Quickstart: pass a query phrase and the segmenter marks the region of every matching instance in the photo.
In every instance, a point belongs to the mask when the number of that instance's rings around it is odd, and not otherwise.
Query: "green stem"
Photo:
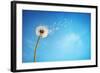
[[[40,37],[40,35],[37,40],[36,45],[34,49],[34,62],[36,62],[36,51],[39,43]]]

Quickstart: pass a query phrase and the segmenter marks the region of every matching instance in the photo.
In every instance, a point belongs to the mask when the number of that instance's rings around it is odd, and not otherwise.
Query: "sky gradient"
[[[37,49],[37,56],[36,61],[39,62],[43,62],[60,61],[69,61],[82,60],[86,60],[91,59],[91,29],[91,15],[90,13],[86,13],[70,12],[62,12],[44,11],[27,10],[23,10],[22,19],[23,20],[22,23],[22,59],[23,63],[27,63],[34,62],[34,49],[38,36],[36,34],[36,27],[43,25],[44,26],[48,27],[49,31],[49,33],[47,37],[45,38],[41,38]]]

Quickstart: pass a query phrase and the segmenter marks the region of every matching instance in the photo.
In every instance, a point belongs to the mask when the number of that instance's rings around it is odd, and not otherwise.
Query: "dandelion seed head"
[[[36,27],[36,35],[41,37],[44,38],[48,36],[48,28],[45,26],[41,26],[43,25]]]

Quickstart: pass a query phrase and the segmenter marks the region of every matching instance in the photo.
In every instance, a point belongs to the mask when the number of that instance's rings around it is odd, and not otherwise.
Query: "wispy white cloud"
[[[77,47],[77,48],[82,46],[83,45],[82,42],[81,36],[75,33],[71,33],[67,34],[66,36],[64,36],[61,38],[59,40],[56,44],[57,45],[59,45],[63,48],[70,48]],[[60,45],[61,44],[63,45]],[[72,47],[72,45],[73,45],[73,46]]]

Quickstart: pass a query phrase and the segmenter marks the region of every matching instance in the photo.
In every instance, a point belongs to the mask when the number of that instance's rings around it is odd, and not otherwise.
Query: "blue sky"
[[[91,38],[90,38],[91,33],[90,29],[91,25],[91,14],[87,13],[69,12],[62,12],[44,11],[27,10],[23,10],[23,14],[22,16],[23,20],[22,30],[22,59],[23,63],[29,63],[34,61],[34,49],[38,36],[37,38],[36,31],[36,27],[37,27],[42,25],[48,27],[49,31],[49,33],[47,37],[45,38],[41,38],[37,49],[37,56],[36,61],[39,62],[44,62],[61,61],[69,61],[82,60],[86,60],[91,59],[91,46],[90,42]]]

